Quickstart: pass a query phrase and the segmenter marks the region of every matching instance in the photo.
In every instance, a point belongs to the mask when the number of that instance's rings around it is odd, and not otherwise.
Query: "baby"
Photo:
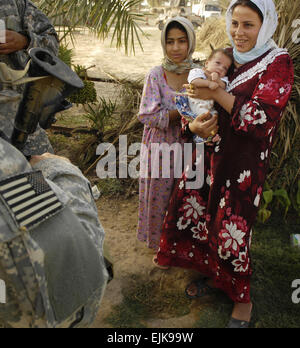
[[[226,75],[233,62],[232,54],[225,49],[220,48],[220,49],[213,50],[211,54],[206,61],[204,69],[196,68],[191,70],[188,77],[188,81],[192,89],[195,87],[207,87],[213,90],[217,89],[219,87],[226,89],[228,83],[228,79]],[[216,112],[213,108],[214,103],[213,100],[204,100],[188,97],[190,109],[193,113],[198,116],[208,112],[208,111],[212,114]]]

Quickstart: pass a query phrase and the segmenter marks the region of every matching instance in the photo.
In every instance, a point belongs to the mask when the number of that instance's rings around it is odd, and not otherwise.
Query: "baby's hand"
[[[211,75],[211,81],[217,81],[219,78],[219,74],[216,72],[212,72]]]
[[[218,83],[214,81],[210,81],[209,84],[209,89],[214,90],[216,90],[219,86],[219,84]]]

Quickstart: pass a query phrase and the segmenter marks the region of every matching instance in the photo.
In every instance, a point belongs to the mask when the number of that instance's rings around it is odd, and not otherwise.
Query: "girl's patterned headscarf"
[[[277,46],[272,38],[276,30],[278,23],[277,12],[273,0],[254,0],[248,1],[254,3],[258,7],[261,12],[263,16],[263,23],[258,36],[256,45],[253,49],[249,51],[244,53],[238,52],[234,46],[234,42],[230,33],[230,29],[232,20],[232,6],[239,0],[232,0],[228,8],[226,15],[227,32],[232,44],[234,48],[233,52],[235,61],[240,64],[244,64],[253,60],[257,58],[266,52],[270,49]]]
[[[165,70],[179,74],[186,72],[197,66],[197,65],[193,63],[192,54],[194,53],[196,41],[196,37],[193,25],[189,20],[183,17],[178,16],[168,20],[165,25],[162,31],[161,36],[161,42],[163,50],[164,56],[162,65]],[[175,21],[179,23],[185,28],[188,38],[189,45],[188,54],[187,58],[181,63],[177,64],[170,60],[167,55],[166,50],[166,34],[167,28],[170,23]]]

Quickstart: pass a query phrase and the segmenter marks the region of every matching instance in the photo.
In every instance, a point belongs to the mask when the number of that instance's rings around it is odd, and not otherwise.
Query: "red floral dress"
[[[252,273],[250,258],[250,250],[252,233],[251,229],[255,221],[266,175],[269,167],[269,157],[277,128],[291,93],[293,82],[293,69],[292,62],[286,50],[282,49],[274,49],[255,60],[242,66],[232,74],[228,91],[236,97],[231,116],[219,106],[219,139],[213,146],[205,146],[204,167],[205,180],[201,189],[195,190],[185,188],[188,179],[185,172],[176,185],[171,197],[168,210],[165,217],[158,255],[159,264],[194,269],[214,280],[215,286],[221,289],[235,302],[249,303],[250,299],[250,277]],[[193,163],[196,160],[194,151]]]

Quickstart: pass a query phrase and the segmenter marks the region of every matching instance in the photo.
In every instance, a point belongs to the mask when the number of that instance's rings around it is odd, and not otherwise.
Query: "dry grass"
[[[224,16],[219,18],[210,18],[202,25],[201,30],[197,32],[197,43],[196,50],[201,52],[208,56],[210,52],[210,46],[213,46],[215,48],[230,46],[230,42],[227,35],[226,30],[226,25]]]
[[[141,141],[143,129],[143,126],[137,118],[137,115],[140,103],[143,85],[142,81],[132,81],[124,79],[121,80],[114,78],[116,82],[122,87],[121,92],[118,99],[117,112],[115,113],[114,122],[110,120],[104,124],[103,141],[111,144],[116,147],[118,155],[118,146],[119,136],[126,134],[128,145]],[[84,172],[85,176],[93,169],[94,169],[98,162],[106,153],[98,157]]]
[[[132,275],[122,292],[124,297],[122,303],[113,307],[111,313],[105,320],[111,327],[118,328],[147,328],[147,322],[152,319],[164,319],[180,317],[189,314],[191,301],[182,295],[181,291],[175,288],[175,290],[170,291],[161,290],[159,282],[137,275]]]

